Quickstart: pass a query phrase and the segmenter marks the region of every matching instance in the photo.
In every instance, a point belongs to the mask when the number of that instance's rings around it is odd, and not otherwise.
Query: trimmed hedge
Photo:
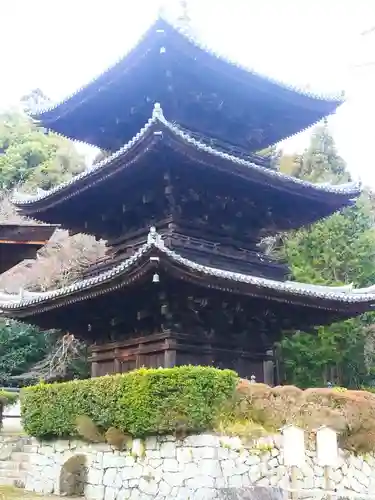
[[[106,431],[113,426],[134,436],[140,437],[152,434],[162,434],[175,431],[180,425],[187,432],[194,432],[212,429],[221,409],[234,394],[238,379],[237,373],[227,370],[220,370],[210,367],[183,366],[169,369],[140,369],[124,374],[61,383],[41,384],[23,389],[21,396],[21,409],[24,428],[27,433],[38,438],[77,437],[76,418],[83,415],[90,417],[100,430]]]
[[[0,405],[4,407],[12,405],[19,399],[19,393],[1,390],[0,391]]]
[[[90,441],[123,442],[130,435],[140,437],[152,434],[173,433],[181,437],[187,433],[213,430],[239,436],[250,441],[259,437],[276,433],[286,424],[294,424],[302,427],[310,434],[322,425],[330,426],[338,432],[340,446],[344,449],[358,453],[375,452],[375,392],[348,390],[344,388],[315,388],[302,390],[294,386],[271,387],[239,378],[234,372],[207,367],[187,366],[169,369],[142,369],[125,374],[64,383],[42,384],[24,389],[21,394],[21,407],[25,431],[38,438],[73,437],[82,437]],[[107,434],[111,434],[110,441]]]

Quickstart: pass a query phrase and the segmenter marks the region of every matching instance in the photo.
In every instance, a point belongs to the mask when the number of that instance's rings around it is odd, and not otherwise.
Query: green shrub
[[[0,390],[0,405],[3,407],[13,405],[19,398],[19,394],[15,392],[9,392],[2,390]]]
[[[232,398],[238,379],[237,375],[229,370],[220,370],[210,367],[183,366],[169,369],[140,369],[124,374],[63,383],[47,384],[43,383],[24,389],[21,398],[21,406],[24,429],[28,434],[41,438],[78,436],[76,425],[77,417],[84,415],[91,418],[100,430],[104,432],[113,427],[131,435],[140,437],[152,434],[172,433],[184,422],[186,432],[202,431],[213,428],[219,412],[224,403]]]

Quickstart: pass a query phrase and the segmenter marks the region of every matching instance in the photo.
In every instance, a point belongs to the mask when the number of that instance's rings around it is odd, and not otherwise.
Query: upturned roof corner
[[[26,316],[31,315],[71,303],[88,299],[92,296],[104,294],[116,289],[128,286],[137,280],[131,273],[142,261],[150,264],[137,274],[138,278],[157,266],[161,265],[164,260],[180,267],[182,274],[185,271],[204,277],[208,286],[210,279],[217,280],[230,289],[231,284],[244,284],[243,294],[257,295],[262,296],[264,290],[268,290],[268,298],[288,302],[300,298],[321,300],[321,305],[315,302],[315,307],[333,309],[335,303],[338,308],[345,307],[345,304],[370,304],[375,305],[375,286],[355,290],[351,285],[337,287],[308,284],[290,281],[283,282],[251,275],[228,271],[200,264],[183,257],[176,252],[166,247],[164,241],[153,226],[149,233],[147,241],[134,255],[115,266],[97,276],[79,281],[67,286],[45,292],[30,292],[23,290],[16,294],[9,294],[0,291],[0,310],[5,315]],[[168,266],[164,269],[168,274]],[[158,255],[160,259],[153,259]]]

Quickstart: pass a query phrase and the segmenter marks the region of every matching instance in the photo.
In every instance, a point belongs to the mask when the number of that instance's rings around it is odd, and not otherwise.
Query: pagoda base
[[[100,346],[96,345],[91,347],[91,376],[94,377],[117,373],[124,373],[140,367],[148,368],[169,367],[188,365],[212,366],[222,369],[231,369],[235,371],[243,378],[255,377],[256,381],[274,385],[274,361],[272,351],[262,353],[249,351],[220,344],[197,339],[189,335],[171,332],[164,332],[118,342],[112,342]]]

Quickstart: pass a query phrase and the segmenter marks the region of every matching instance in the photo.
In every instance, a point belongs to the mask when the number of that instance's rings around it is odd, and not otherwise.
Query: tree
[[[34,327],[8,320],[0,319],[0,383],[7,386],[11,377],[22,373],[26,370],[46,354],[48,342],[47,343],[46,334]]]
[[[57,331],[44,333],[34,327],[10,321],[6,322],[0,320],[0,384],[25,385],[36,382],[41,379],[48,380],[63,380],[76,377],[83,378],[88,376],[87,348],[84,343],[80,342],[63,332]],[[104,257],[106,248],[104,242],[97,242],[92,236],[79,234],[70,237],[66,231],[57,230],[51,239],[38,253],[38,258],[32,262],[24,261],[0,276],[0,288],[12,293],[17,293],[22,287],[31,290],[43,291],[63,286],[70,283],[81,276],[82,271],[100,258]],[[0,202],[0,220],[22,224],[23,220],[5,196]]]
[[[280,149],[275,145],[274,145],[263,149],[257,152],[258,155],[263,157],[269,160],[269,167],[274,170],[279,170],[279,164],[280,160],[282,157],[282,153]]]
[[[29,362],[25,368],[21,373],[12,373],[7,379],[11,385],[15,384],[24,386],[37,383],[42,380],[47,382],[62,381],[70,380],[74,378],[88,378],[90,375],[90,366],[88,360],[88,350],[86,345],[70,334],[61,335],[61,332],[55,331],[44,332],[46,340],[47,346],[44,352],[44,358],[39,354],[38,361],[30,366]],[[40,332],[39,335],[44,333]]]
[[[326,120],[323,124],[316,126],[312,134],[309,146],[302,156],[294,175],[300,178],[314,182],[346,182],[350,180],[350,176],[346,168],[345,162],[338,154],[333,137],[330,133]]]
[[[370,197],[365,192],[356,205],[319,222],[309,228],[301,229],[283,237],[282,255],[288,261],[294,279],[304,282],[331,285],[353,284],[360,287],[375,283],[375,236],[373,215]],[[373,363],[372,332],[373,313],[368,313],[358,318],[336,323],[330,326],[316,328],[315,333],[296,332],[283,338],[280,347],[287,382],[305,387],[325,384],[329,381],[348,386],[359,386],[371,380]],[[309,148],[302,155],[298,175],[319,182],[333,181],[339,182],[350,178],[342,159],[337,154],[333,139],[329,134],[326,124],[315,129]]]
[[[48,189],[82,171],[85,167],[83,158],[69,140],[38,128],[27,115],[18,110],[10,110],[0,114],[0,220],[20,224],[25,223],[9,201],[9,190],[21,184],[23,189],[30,190],[37,188]],[[23,379],[20,375],[26,372],[42,377],[57,371],[59,376],[83,376],[86,372],[87,364],[84,357],[85,347],[75,341],[66,348],[64,332],[44,333],[34,327],[10,321],[0,320],[0,380],[1,384],[20,383]],[[57,231],[47,246],[38,252],[38,258],[33,262],[23,262],[0,277],[0,287],[13,293],[24,287],[31,289],[44,290],[63,285],[77,277],[82,269],[104,255],[104,244],[86,235],[76,235],[70,238],[65,231]],[[49,101],[39,89],[22,98],[23,109],[33,110]]]
[[[10,189],[20,184],[24,184],[25,188],[30,190],[36,188],[49,189],[55,185],[68,179],[82,171],[85,167],[84,159],[69,140],[52,133],[46,133],[35,125],[28,116],[17,110],[11,110],[0,115],[0,185],[5,189]]]
[[[46,107],[51,104],[51,100],[47,97],[41,89],[38,88],[33,90],[27,94],[21,97],[20,102],[22,107],[25,112],[30,113],[37,111],[39,109]]]
[[[373,218],[370,212],[364,195],[355,205],[316,223],[310,229],[302,229],[284,237],[284,253],[291,267],[293,276],[297,281],[327,284],[337,284],[352,283],[357,286],[365,286],[375,283],[375,236],[373,226]]]
[[[281,154],[279,161],[279,170],[283,173],[292,176],[298,176],[299,170],[300,172],[301,166],[302,156],[297,154]]]

